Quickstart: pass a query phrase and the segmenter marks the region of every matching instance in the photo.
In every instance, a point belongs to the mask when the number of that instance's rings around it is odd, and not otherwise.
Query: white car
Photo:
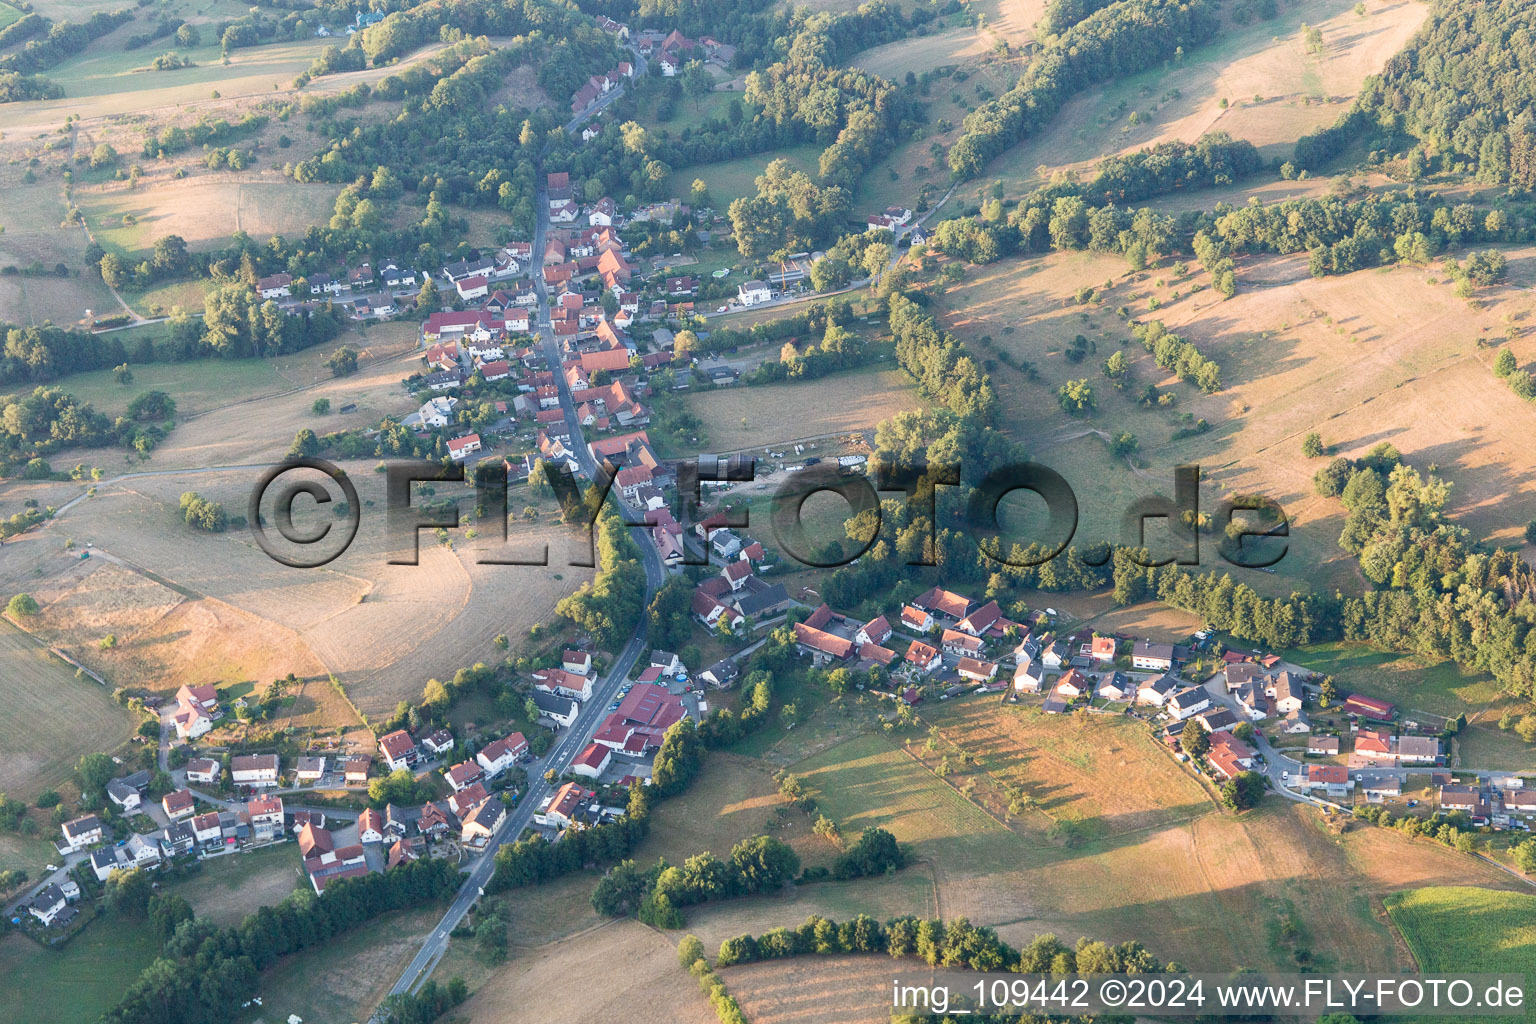
[[[728,311],[729,307],[726,305],[722,305],[717,308],[716,313],[724,313]]]

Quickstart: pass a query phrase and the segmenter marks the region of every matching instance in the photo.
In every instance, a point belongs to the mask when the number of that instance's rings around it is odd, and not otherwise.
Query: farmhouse
[[[230,762],[232,782],[237,786],[264,787],[277,785],[279,770],[279,757],[275,754],[268,755],[246,755],[233,757]]]
[[[1006,623],[996,602],[992,601],[966,615],[957,622],[957,629],[976,637],[982,637],[991,632],[1001,634],[1002,628]]]
[[[859,644],[882,644],[891,636],[892,631],[884,615],[875,618],[861,626],[855,635],[854,640]]]
[[[845,660],[853,653],[854,643],[847,639],[803,623],[795,623],[794,630],[797,646],[804,652],[811,653],[814,661],[819,663],[828,660]]]
[[[936,586],[915,599],[913,603],[916,607],[935,615],[942,615],[957,622],[967,616],[970,604],[969,599]]]

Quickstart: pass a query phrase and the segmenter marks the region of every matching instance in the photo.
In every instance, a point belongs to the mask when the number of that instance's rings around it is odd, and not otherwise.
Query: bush
[[[13,617],[21,617],[35,615],[39,610],[39,606],[35,599],[25,592],[12,596],[7,606],[7,613]]]

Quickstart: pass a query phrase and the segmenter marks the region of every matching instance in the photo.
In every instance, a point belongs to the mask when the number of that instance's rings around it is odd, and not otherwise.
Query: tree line
[[[222,928],[167,907],[161,916],[177,923],[164,935],[162,952],[127,990],[119,1003],[97,1019],[99,1024],[211,1024],[229,1019],[230,1007],[237,1007],[257,993],[261,973],[284,957],[323,944],[383,914],[448,899],[458,887],[459,874],[451,862],[430,858],[404,864],[388,871],[331,883],[322,897],[302,888],[275,905],[262,907],[237,925]]]
[[[1215,7],[1204,0],[1119,0],[1093,13],[1051,40],[1030,62],[1016,84],[999,97],[980,106],[966,116],[961,134],[949,150],[948,163],[953,174],[961,179],[977,176],[988,162],[1019,141],[1034,134],[1052,120],[1068,98],[1093,84],[1141,71],[1212,40],[1219,26]]]

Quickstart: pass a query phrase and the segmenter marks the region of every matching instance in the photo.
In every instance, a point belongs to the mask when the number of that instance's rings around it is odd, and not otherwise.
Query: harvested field
[[[687,1024],[711,1024],[716,1017],[695,983],[678,964],[673,939],[631,920],[616,921],[517,957],[493,974],[454,1015],[468,1021],[501,1024],[558,1020],[581,1024],[597,1024],[619,1019]],[[572,977],[602,977],[603,984],[570,984]]]
[[[893,972],[903,967],[886,956],[805,956],[786,960],[742,965],[722,970],[719,975],[753,1024],[887,1024],[891,1018],[891,980]]]
[[[298,184],[252,174],[227,174],[158,182],[131,189],[118,183],[76,191],[76,198],[96,239],[106,250],[141,257],[151,249],[155,240],[170,233],[183,237],[192,251],[227,246],[231,235],[240,230],[259,240],[275,234],[300,237],[309,227],[328,223],[339,187],[325,184]],[[132,224],[123,223],[124,216],[133,218]]]
[[[703,421],[707,444],[711,450],[728,451],[870,427],[900,411],[924,407],[904,375],[894,370],[863,370],[831,376],[812,381],[720,389],[688,395],[684,400],[685,408]]]
[[[6,710],[0,717],[0,746],[7,754],[0,762],[0,791],[24,801],[67,780],[81,755],[98,751],[113,752],[125,743],[137,723],[133,715],[113,702],[107,690],[89,678],[77,677],[74,670],[7,621],[0,621],[0,695]]]

